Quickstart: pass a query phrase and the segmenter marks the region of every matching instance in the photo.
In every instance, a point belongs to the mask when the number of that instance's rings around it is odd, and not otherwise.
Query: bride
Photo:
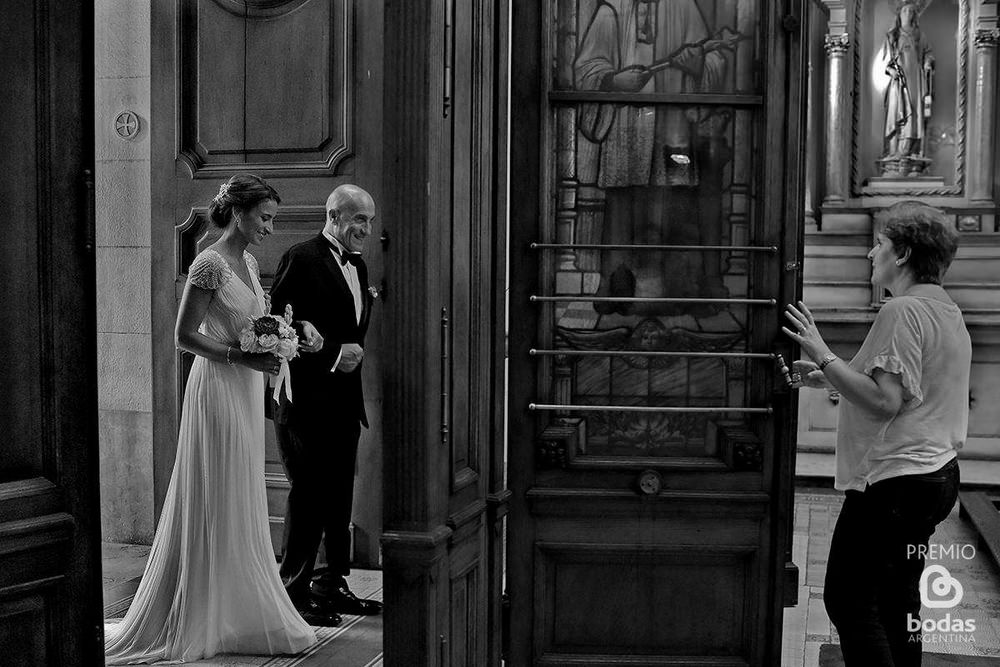
[[[184,394],[175,463],[147,565],[134,599],[123,621],[107,628],[106,658],[109,665],[196,660],[222,653],[263,654],[298,653],[316,642],[315,633],[290,602],[280,579],[269,536],[264,477],[264,374],[277,374],[280,360],[273,355],[243,353],[236,342],[248,319],[268,312],[256,261],[245,247],[260,245],[272,231],[279,198],[275,190],[257,175],[239,174],[224,182],[209,209],[211,222],[224,230],[220,239],[197,256],[191,264],[177,319],[175,334],[177,346],[196,355]],[[305,322],[303,351],[315,352],[323,345],[318,333]]]

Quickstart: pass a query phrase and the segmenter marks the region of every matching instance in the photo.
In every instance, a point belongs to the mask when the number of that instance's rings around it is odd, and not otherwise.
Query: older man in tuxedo
[[[313,323],[303,331],[303,346],[314,353],[298,357],[290,363],[293,401],[282,394],[274,413],[276,435],[286,473],[290,482],[280,574],[290,597],[305,619],[313,625],[337,625],[341,614],[377,614],[382,610],[379,602],[356,598],[344,580],[350,570],[350,531],[355,463],[361,427],[368,427],[363,398],[361,365],[364,355],[364,339],[372,309],[367,270],[360,252],[371,233],[376,207],[370,194],[356,185],[340,185],[327,199],[325,227],[320,234],[287,250],[279,263],[271,292],[272,313],[283,313],[287,303],[292,305],[294,320]],[[325,532],[328,570],[313,580],[315,559]]]

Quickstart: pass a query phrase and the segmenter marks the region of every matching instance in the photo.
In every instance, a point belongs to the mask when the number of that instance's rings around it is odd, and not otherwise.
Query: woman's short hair
[[[917,201],[903,201],[893,205],[885,211],[883,233],[893,244],[899,256],[903,255],[906,249],[911,250],[907,264],[911,269],[917,282],[939,284],[955,255],[958,246],[959,234],[942,210]]]
[[[222,228],[227,227],[235,211],[245,213],[263,201],[272,200],[276,203],[280,203],[280,198],[275,189],[259,176],[243,173],[234,175],[221,185],[219,191],[213,199],[209,208],[209,218],[215,226]]]

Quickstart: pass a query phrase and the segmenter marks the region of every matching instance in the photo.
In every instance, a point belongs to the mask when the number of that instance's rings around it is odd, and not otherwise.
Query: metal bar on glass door
[[[744,252],[757,252],[776,253],[778,250],[777,246],[704,245],[635,244],[602,244],[570,243],[566,244],[533,242],[528,247],[535,250],[546,249],[608,250],[663,251],[721,251]]]
[[[574,356],[645,357],[713,358],[738,358],[775,360],[775,353],[728,352],[663,351],[615,350],[586,350],[564,349],[537,349],[533,348],[529,350],[529,356]]]
[[[775,299],[723,298],[663,297],[602,297],[583,295],[550,296],[545,295],[530,295],[529,302],[576,302],[580,301],[597,302],[638,303],[679,303],[696,304],[700,303],[773,306],[777,303]]]
[[[718,93],[636,93],[620,91],[566,91],[549,91],[548,96],[549,102],[603,103],[627,104],[637,106],[659,103],[694,105],[704,106],[751,107],[761,106],[764,97],[757,95]]]
[[[658,406],[597,405],[550,404],[529,403],[528,409],[534,411],[564,411],[607,412],[611,411],[622,412],[669,413],[746,413],[769,414],[773,412],[771,407],[706,406],[690,407]]]

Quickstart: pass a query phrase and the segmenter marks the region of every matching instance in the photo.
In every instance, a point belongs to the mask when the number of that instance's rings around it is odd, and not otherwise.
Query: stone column
[[[969,136],[976,139],[970,143],[968,184],[970,201],[975,204],[992,202],[993,198],[992,186],[993,182],[996,94],[996,62],[997,46],[1000,41],[1000,28],[977,30],[975,36],[976,65],[975,86],[975,101]]]
[[[845,204],[849,193],[849,175],[850,167],[847,159],[850,153],[845,134],[846,119],[850,113],[849,101],[850,97],[848,87],[845,80],[844,63],[850,43],[849,36],[845,33],[835,35],[829,34],[825,36],[824,44],[827,55],[827,89],[825,115],[827,123],[826,138],[826,189],[823,206],[841,206]]]
[[[151,300],[151,145],[150,141],[151,29],[151,0],[122,3],[115,0],[99,0],[93,4],[95,53],[95,157],[98,384],[100,436],[101,534],[106,542],[151,544],[154,532],[153,374]]]

